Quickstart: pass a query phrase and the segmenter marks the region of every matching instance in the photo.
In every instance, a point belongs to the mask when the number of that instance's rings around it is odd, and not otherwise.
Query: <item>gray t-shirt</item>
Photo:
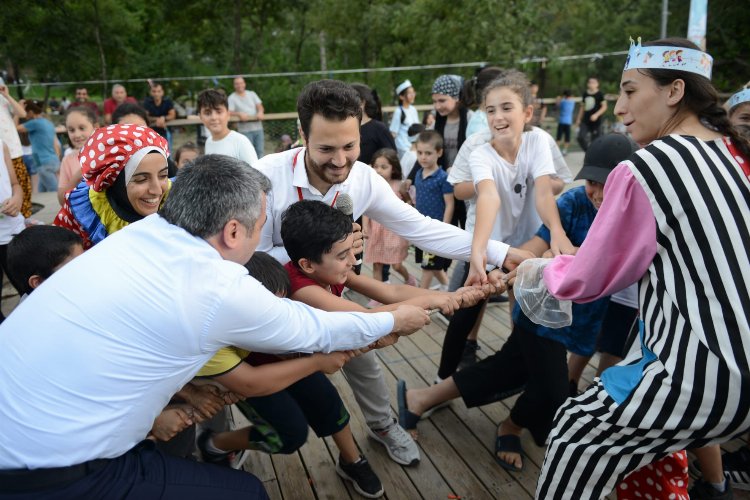
[[[257,105],[262,104],[262,102],[258,95],[253,91],[246,91],[242,97],[234,91],[228,98],[229,112],[240,112],[247,113],[253,120],[257,115]],[[262,123],[258,120],[238,123],[238,132],[244,132],[262,130]]]

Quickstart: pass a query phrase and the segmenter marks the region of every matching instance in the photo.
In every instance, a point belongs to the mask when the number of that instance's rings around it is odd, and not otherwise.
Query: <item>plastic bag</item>
[[[568,326],[572,323],[572,300],[559,300],[551,295],[543,279],[543,270],[553,259],[527,259],[518,266],[516,278],[513,287],[515,298],[524,313],[532,322],[546,327],[557,328]]]

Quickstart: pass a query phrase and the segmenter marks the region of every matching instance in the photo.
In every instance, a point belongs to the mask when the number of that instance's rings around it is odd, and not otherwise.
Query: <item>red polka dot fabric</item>
[[[79,153],[79,160],[82,170],[83,178],[93,191],[102,192],[112,185],[133,154],[144,147],[153,146],[163,150],[168,157],[168,141],[150,128],[131,124],[121,124],[99,128],[93,133]]]
[[[645,466],[629,474],[617,487],[617,500],[689,500],[688,485],[689,480],[687,455],[685,451],[679,451],[671,454],[651,464]]]

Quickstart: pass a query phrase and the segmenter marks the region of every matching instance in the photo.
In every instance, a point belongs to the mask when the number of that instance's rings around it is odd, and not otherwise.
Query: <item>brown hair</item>
[[[667,86],[678,79],[683,80],[685,84],[684,96],[678,104],[677,111],[670,121],[676,122],[687,113],[692,113],[723,135],[729,137],[734,145],[739,149],[746,158],[750,158],[750,142],[739,134],[732,126],[726,111],[719,103],[719,96],[709,79],[695,73],[669,69],[638,69],[638,71],[652,79],[661,87]],[[686,39],[680,38],[667,38],[643,43],[643,47],[652,46],[673,46],[701,50],[698,46]]]
[[[417,141],[418,143],[429,144],[434,147],[436,151],[442,151],[444,146],[443,139],[441,135],[437,131],[433,130],[425,130],[418,135]]]
[[[484,102],[488,94],[493,90],[501,88],[507,88],[519,96],[523,107],[526,108],[532,104],[532,99],[530,89],[530,82],[524,73],[513,68],[502,73],[488,84],[485,88],[482,94],[482,102]],[[533,127],[527,122],[524,126],[524,131],[529,131]]]
[[[385,158],[392,167],[391,180],[403,180],[403,172],[396,150],[389,148],[381,148],[374,153],[371,160],[371,165],[374,165],[376,160],[381,157]]]
[[[487,66],[478,71],[475,76],[464,84],[463,94],[465,99],[465,106],[472,108],[480,105],[484,95],[484,90],[489,84],[503,73],[503,69],[496,66]]]

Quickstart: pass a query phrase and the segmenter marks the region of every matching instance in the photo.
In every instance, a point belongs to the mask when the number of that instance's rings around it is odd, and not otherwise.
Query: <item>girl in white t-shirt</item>
[[[535,215],[530,208],[524,209],[528,197],[534,196],[536,211],[551,233],[551,249],[556,255],[561,253],[572,254],[575,249],[566,236],[561,224],[554,196],[551,177],[556,173],[548,144],[540,134],[533,134],[529,125],[533,112],[528,81],[523,73],[511,70],[500,76],[486,87],[483,100],[492,137],[490,142],[477,148],[470,156],[470,166],[477,195],[476,221],[473,238],[471,259],[467,285],[486,283],[486,248],[490,237],[502,241],[508,241],[525,221]]]
[[[23,197],[23,193],[13,168],[9,150],[6,144],[0,141],[0,176],[0,284],[4,273],[8,274],[7,265],[7,247],[13,237],[25,228],[24,217],[20,213]],[[0,323],[6,318],[0,309]]]

